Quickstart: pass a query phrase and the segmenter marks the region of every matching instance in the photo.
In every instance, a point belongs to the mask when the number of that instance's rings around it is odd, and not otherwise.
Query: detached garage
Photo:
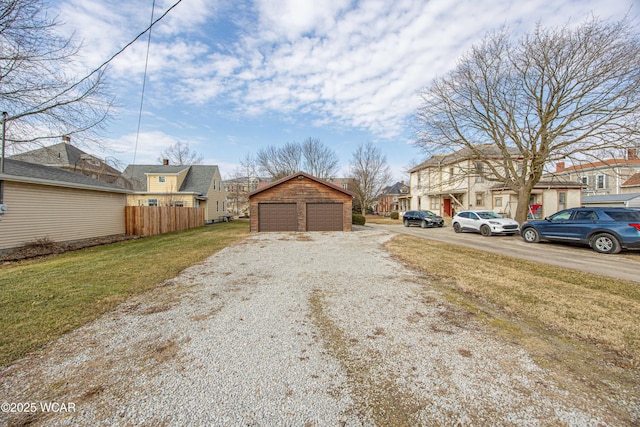
[[[250,208],[250,228],[252,232],[287,231],[351,231],[352,201],[353,197],[352,193],[337,186],[319,179],[303,172],[299,172],[272,183],[249,194]]]

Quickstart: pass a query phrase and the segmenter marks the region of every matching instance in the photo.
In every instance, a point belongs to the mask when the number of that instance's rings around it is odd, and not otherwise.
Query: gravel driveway
[[[283,233],[255,234],[188,269],[163,286],[130,301],[92,323],[61,338],[40,353],[28,357],[1,371],[0,402],[35,403],[36,412],[25,414],[0,413],[0,426],[30,423],[34,425],[284,425],[307,426],[348,425],[568,425],[573,426],[622,425],[599,398],[562,389],[520,349],[497,338],[444,301],[423,278],[396,262],[380,245],[394,235],[386,230],[361,229],[350,233]],[[63,404],[66,411],[42,412],[42,402]]]

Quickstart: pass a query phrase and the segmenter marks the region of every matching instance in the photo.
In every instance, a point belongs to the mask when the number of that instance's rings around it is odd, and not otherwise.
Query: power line
[[[140,131],[144,97],[145,93],[146,81],[150,48],[151,38],[151,28],[153,25],[153,19],[155,7],[155,0],[153,0],[152,4],[151,17],[151,24],[149,27],[148,31],[147,50],[146,54],[141,95],[139,112],[134,152],[133,160],[132,164],[135,165],[138,144]],[[168,11],[164,13],[166,14]]]
[[[63,91],[53,97],[33,108],[29,111],[34,111],[44,105],[76,88],[85,81],[101,70],[134,43],[147,32],[151,30],[152,27],[160,21],[173,9],[179,4],[180,4],[182,0],[178,0],[160,16],[151,22],[149,26],[123,47],[100,65],[84,77]],[[20,115],[26,115],[24,113]]]

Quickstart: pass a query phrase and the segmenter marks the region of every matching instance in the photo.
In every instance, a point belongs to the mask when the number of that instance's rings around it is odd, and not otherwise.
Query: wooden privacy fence
[[[150,236],[193,228],[205,225],[205,213],[203,208],[180,207],[168,206],[125,206],[126,235]]]

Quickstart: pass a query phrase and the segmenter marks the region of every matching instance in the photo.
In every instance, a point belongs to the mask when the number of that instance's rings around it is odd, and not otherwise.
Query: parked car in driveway
[[[456,233],[467,231],[478,232],[486,237],[496,234],[509,234],[514,235],[519,232],[519,223],[513,219],[505,218],[493,211],[487,210],[469,210],[459,212],[452,218],[452,227]]]
[[[434,227],[443,227],[444,221],[442,217],[430,211],[426,210],[411,210],[404,213],[403,218],[403,223],[405,227],[409,227],[411,225],[419,225],[423,228]]]
[[[528,221],[521,226],[521,235],[525,241],[531,243],[538,242],[542,240],[573,243],[588,245],[597,252],[611,254],[619,253],[622,248],[640,248],[640,211],[626,208],[600,207],[573,208],[560,211],[544,219]]]

